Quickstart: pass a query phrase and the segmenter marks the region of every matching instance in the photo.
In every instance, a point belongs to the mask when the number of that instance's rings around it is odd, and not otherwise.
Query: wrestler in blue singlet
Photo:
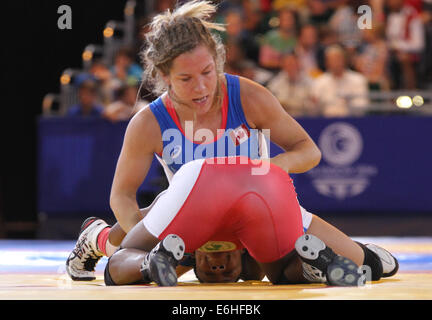
[[[224,127],[219,129],[224,129],[224,134],[213,142],[209,143],[199,144],[194,143],[184,136],[184,134],[174,110],[170,110],[164,105],[161,96],[150,104],[150,108],[157,120],[161,129],[163,144],[163,150],[162,154],[155,154],[157,158],[163,167],[169,183],[173,176],[182,165],[193,160],[205,158],[239,156],[245,156],[251,159],[268,158],[270,154],[269,150],[270,142],[261,130],[253,129],[249,126],[246,120],[241,102],[240,91],[240,82],[238,76],[225,74],[227,85],[222,108],[222,115]],[[302,214],[304,231],[308,228],[312,219],[312,215],[302,207],[300,206]]]
[[[164,150],[162,154],[156,154],[156,156],[164,168],[168,178],[170,181],[173,174],[184,164],[192,160],[206,158],[233,156],[246,156],[252,159],[257,159],[263,157],[268,157],[267,147],[268,143],[264,143],[264,136],[261,131],[251,129],[246,120],[241,103],[240,96],[240,87],[239,78],[236,76],[225,74],[227,84],[226,93],[222,110],[223,123],[225,127],[219,129],[224,129],[224,134],[216,140],[210,143],[198,144],[191,141],[185,136],[173,117],[163,103],[161,96],[149,105],[158,122],[162,132],[163,146]]]

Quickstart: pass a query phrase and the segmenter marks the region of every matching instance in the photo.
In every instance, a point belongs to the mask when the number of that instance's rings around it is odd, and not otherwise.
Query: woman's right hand
[[[159,126],[156,119],[149,108],[144,108],[131,119],[127,127],[122,148],[118,160],[113,181],[110,198],[110,205],[113,212],[121,227],[127,234],[142,218],[136,198],[136,194],[138,189],[143,182],[147,174],[153,160],[154,154],[162,151],[162,140]]]

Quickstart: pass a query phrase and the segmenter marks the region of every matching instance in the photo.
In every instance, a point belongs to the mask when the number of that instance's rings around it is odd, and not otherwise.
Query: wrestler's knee
[[[285,268],[282,274],[277,283],[278,284],[300,284],[307,283],[307,282],[303,276],[303,271],[301,265],[293,263]]]
[[[119,252],[124,249],[119,249],[109,258],[104,271],[104,281],[106,286],[122,285],[121,284],[121,273],[119,269],[120,269],[121,260],[122,260],[119,253]]]
[[[303,276],[303,270],[301,261],[297,254],[293,252],[289,255],[285,261],[283,270],[279,276],[272,284],[296,284],[305,283],[305,280]]]

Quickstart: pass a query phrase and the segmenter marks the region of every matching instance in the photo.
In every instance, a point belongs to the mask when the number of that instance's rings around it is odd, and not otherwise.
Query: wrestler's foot
[[[90,217],[85,220],[82,225],[80,231],[75,247],[69,256],[66,262],[66,271],[73,281],[88,281],[95,280],[95,274],[94,276],[95,267],[97,263],[104,254],[99,249],[97,245],[97,237],[102,230],[109,226],[104,220],[94,217]]]
[[[145,258],[141,266],[141,272],[144,278],[150,282],[153,281],[160,286],[175,286],[177,283],[177,275],[175,269],[178,263],[183,257],[185,249],[185,245],[183,241],[179,236],[172,234],[167,236],[150,251]]]
[[[397,259],[388,251],[383,248],[378,246],[374,244],[366,244],[365,246],[372,251],[377,254],[377,255],[380,259],[383,267],[383,272],[382,277],[390,277],[397,273],[399,266]]]
[[[345,257],[335,254],[331,248],[327,247],[323,241],[312,235],[308,234],[302,236],[297,239],[295,246],[297,252],[303,261],[318,269],[324,273],[328,284],[335,286],[361,286],[365,285],[366,279],[365,275],[361,272],[359,267],[351,260]]]

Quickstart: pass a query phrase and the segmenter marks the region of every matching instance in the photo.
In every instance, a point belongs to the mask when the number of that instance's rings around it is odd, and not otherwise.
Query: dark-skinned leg
[[[143,281],[143,275],[140,270],[142,263],[144,259],[147,254],[145,251],[134,249],[121,249],[115,253],[111,256],[107,265],[109,275],[112,281],[111,285],[126,285],[135,284]]]
[[[282,258],[276,261],[269,263],[258,263],[266,275],[270,282],[274,284],[294,284],[307,283],[307,280],[303,276],[303,271],[301,261],[295,249]]]
[[[303,268],[302,261],[296,252],[292,257],[289,262],[285,267],[283,271],[283,279],[282,277],[280,281],[282,285],[282,283],[293,284],[299,284],[310,283],[303,275]]]
[[[122,231],[124,234],[121,244],[122,249],[116,252],[109,260],[107,267],[112,280],[117,285],[122,285],[133,284],[143,280],[143,275],[140,270],[144,259],[148,253],[159,241],[156,237],[149,233],[142,223],[139,223],[126,235],[118,224],[117,222],[113,227],[114,235],[119,235]]]
[[[258,280],[258,281],[262,280],[265,276],[265,275],[262,269],[256,260],[250,256],[250,255],[246,249],[245,248],[242,254],[242,271],[239,278],[245,281],[252,280]]]
[[[116,252],[110,259],[107,265],[107,271],[105,277],[105,283],[112,285],[120,285],[131,284],[139,282],[147,282],[154,281],[161,286],[169,286],[176,285],[177,281],[177,277],[174,270],[177,261],[183,257],[183,252],[178,250],[179,246],[184,252],[184,243],[180,238],[174,235],[169,235],[160,242],[158,238],[154,237],[146,228],[143,223],[138,223],[126,236],[123,240],[121,246],[122,249]]]
[[[131,229],[129,233],[127,233],[123,240],[121,244],[121,248],[128,249],[128,248],[141,250],[146,252],[150,252],[159,242],[160,240],[149,232],[142,222],[140,222]]]

